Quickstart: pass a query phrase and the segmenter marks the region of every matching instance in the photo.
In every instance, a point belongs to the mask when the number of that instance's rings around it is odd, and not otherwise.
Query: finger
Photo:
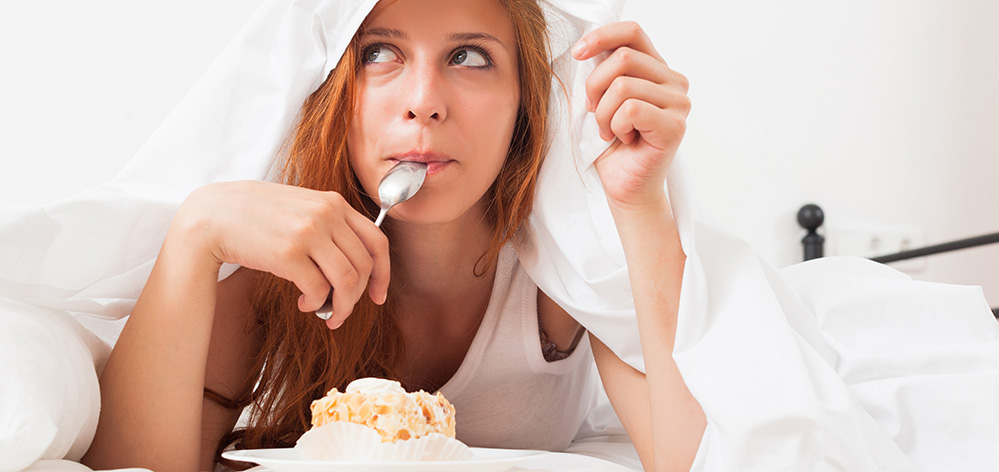
[[[657,84],[666,84],[677,83],[685,92],[688,85],[685,77],[669,68],[663,63],[648,55],[627,47],[623,47],[616,50],[605,60],[595,67],[588,77],[585,83],[586,96],[588,104],[596,104],[615,79],[622,76],[641,78]],[[592,105],[588,110],[593,111]]]
[[[611,121],[617,114],[619,109],[627,100],[638,100],[644,102],[661,109],[676,107],[681,109],[685,107],[689,108],[689,100],[686,95],[667,86],[655,84],[645,80],[629,77],[618,77],[598,101],[594,113],[602,139],[609,140],[613,138],[613,133],[611,127]]]
[[[311,265],[318,268],[326,282],[326,292],[333,291],[329,298],[334,301],[333,308],[337,315],[348,316],[352,308],[344,311],[344,299],[358,292],[356,286],[361,281],[350,261],[336,245],[332,239],[332,235],[350,230],[343,222],[343,209],[349,207],[341,196],[306,190],[302,196],[296,198],[294,204],[289,206],[300,213],[288,230],[288,245],[301,254],[306,256]],[[327,298],[317,302],[310,297],[301,297],[299,304],[304,311],[328,310],[323,306]],[[278,252],[279,260],[286,260],[288,254]],[[322,318],[328,318],[322,313],[316,313]]]
[[[676,76],[664,63],[660,62],[648,55],[627,47],[618,49],[605,60],[595,67],[585,81],[585,92],[589,111],[593,111],[593,107],[610,86],[616,78],[625,76],[643,79],[658,84],[667,84]]]
[[[354,244],[347,243],[348,237],[340,236],[338,245],[328,241],[326,245],[318,245],[313,251],[312,257],[321,268],[328,281],[331,291],[325,304],[315,312],[318,316],[326,321],[332,330],[339,327],[352,312],[355,305],[363,293],[371,266],[371,260],[363,246],[354,238]],[[356,246],[346,251],[341,250],[342,246]]]
[[[354,212],[346,218],[347,223],[357,236],[371,258],[372,263],[368,281],[368,290],[370,298],[377,304],[383,304],[387,297],[390,275],[389,243],[385,234],[369,220],[359,213]]]
[[[637,23],[629,21],[608,24],[600,27],[583,36],[573,47],[572,54],[578,60],[585,60],[595,56],[602,52],[616,49],[620,47],[628,47],[645,53],[660,61],[665,63],[644,31]]]
[[[351,207],[341,195],[335,192],[321,192],[324,203],[319,205],[322,221],[338,221],[347,224],[335,230],[328,230],[323,234],[341,234],[345,238],[351,233],[356,239],[338,239],[334,242],[344,244],[343,250],[350,260],[361,269],[364,284],[361,289],[366,285],[373,301],[377,304],[382,304],[386,300],[390,271],[387,237],[369,219]],[[363,246],[364,250],[359,250]]]
[[[307,312],[314,311],[323,305],[330,291],[330,285],[327,278],[321,269],[309,258],[304,256],[304,251],[297,245],[289,243],[287,249],[277,250],[277,259],[281,261],[281,265],[267,270],[277,276],[292,282],[302,293],[298,300],[299,311]]]
[[[335,220],[333,229],[332,240],[336,247],[347,259],[359,276],[359,282],[358,286],[354,288],[355,292],[351,294],[359,299],[367,286],[373,266],[373,258],[359,236],[346,220]]]
[[[360,295],[359,285],[363,287],[363,281],[356,268],[352,265],[347,256],[330,240],[327,244],[321,244],[314,248],[312,254],[313,259],[319,267],[327,282],[327,286],[332,288],[331,298],[332,302],[332,316],[327,320],[328,324],[340,325],[351,313]],[[321,305],[312,307],[312,310],[320,309]]]
[[[327,327],[331,330],[338,329],[342,325],[346,318],[341,319],[339,318],[334,318],[332,317],[325,320]]]
[[[614,135],[627,145],[638,135],[650,145],[658,149],[663,150],[676,147],[684,135],[686,128],[686,112],[670,108],[662,109],[642,100],[628,99],[620,106],[611,121],[610,127]]]

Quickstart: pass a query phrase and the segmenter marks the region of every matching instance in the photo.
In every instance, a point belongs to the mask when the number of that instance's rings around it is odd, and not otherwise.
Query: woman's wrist
[[[211,231],[211,220],[200,213],[187,211],[183,205],[178,211],[169,229],[159,257],[164,257],[184,260],[186,266],[192,270],[211,272],[217,275],[224,261],[219,256],[216,243]]]
[[[672,222],[672,212],[666,192],[660,189],[659,191],[653,191],[646,195],[638,196],[625,200],[612,198],[608,198],[608,204],[615,221],[619,226],[623,223],[628,223],[632,221],[639,223],[653,219],[667,218]]]

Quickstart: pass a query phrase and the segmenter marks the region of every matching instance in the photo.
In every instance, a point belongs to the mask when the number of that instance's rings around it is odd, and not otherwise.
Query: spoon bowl
[[[407,161],[401,161],[391,168],[379,182],[378,193],[380,204],[380,211],[374,223],[379,228],[389,209],[411,198],[421,187],[425,179],[428,167],[426,163]],[[325,303],[315,314],[320,318],[327,321],[332,315],[332,290]]]
[[[394,206],[411,198],[421,187],[425,179],[428,167],[426,163],[406,161],[402,161],[389,170],[379,183],[378,192],[381,210],[375,221],[375,226],[380,226],[388,210]]]

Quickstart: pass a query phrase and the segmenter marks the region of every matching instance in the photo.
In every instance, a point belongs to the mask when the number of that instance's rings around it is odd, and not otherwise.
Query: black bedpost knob
[[[807,204],[799,209],[797,216],[797,220],[800,226],[806,229],[808,233],[802,240],[804,251],[804,260],[808,260],[823,257],[823,253],[824,237],[818,234],[817,230],[822,224],[824,220],[824,214],[821,208],[814,204]]]
[[[798,210],[797,219],[799,225],[811,232],[814,231],[824,223],[824,214],[821,208],[814,204],[806,204]]]

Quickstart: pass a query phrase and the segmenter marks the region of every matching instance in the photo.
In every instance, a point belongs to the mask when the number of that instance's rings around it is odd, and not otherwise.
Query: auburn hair
[[[403,337],[393,313],[393,292],[390,288],[386,303],[380,307],[363,295],[341,328],[331,330],[313,317],[303,315],[296,306],[300,292],[291,282],[263,272],[259,273],[252,299],[254,327],[261,333],[262,345],[243,389],[245,394],[231,403],[234,407],[252,405],[249,425],[224,436],[218,446],[218,454],[228,448],[245,449],[291,447],[311,425],[311,402],[335,387],[343,391],[351,380],[370,376],[397,379],[396,371],[404,353]],[[507,157],[497,178],[486,194],[486,216],[492,230],[491,243],[474,269],[479,276],[495,261],[502,246],[516,236],[531,212],[538,173],[547,150],[547,118],[553,73],[548,46],[547,24],[538,0],[501,0],[511,17],[517,41],[517,60],[521,101]],[[338,192],[356,210],[373,218],[378,206],[367,197],[349,164],[346,136],[351,123],[356,97],[356,75],[361,63],[359,38],[364,28],[363,24],[326,80],[305,102],[290,140],[282,175],[283,183],[317,190]],[[220,458],[216,459],[233,468],[242,466]]]

